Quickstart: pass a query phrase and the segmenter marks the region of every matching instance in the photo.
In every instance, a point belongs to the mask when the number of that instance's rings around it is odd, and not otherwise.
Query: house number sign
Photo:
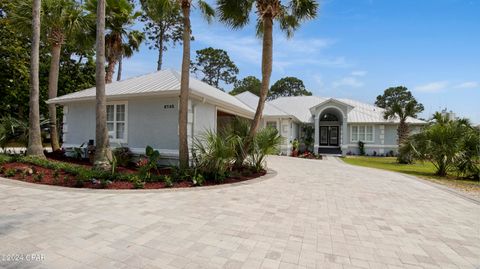
[[[174,104],[166,104],[168,105],[164,105],[164,109],[173,109],[174,108]]]

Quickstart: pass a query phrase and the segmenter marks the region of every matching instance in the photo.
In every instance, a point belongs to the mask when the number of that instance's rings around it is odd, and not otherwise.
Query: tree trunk
[[[191,2],[188,0],[183,0],[182,3],[182,8],[184,28],[183,37],[183,54],[181,76],[180,102],[179,113],[179,155],[180,169],[185,169],[189,167],[189,157],[187,133],[188,108],[189,86],[190,51],[190,37],[191,31],[190,18],[190,14]]]
[[[32,19],[33,31],[31,49],[30,84],[29,109],[29,135],[28,140],[27,155],[32,156],[44,157],[43,148],[41,138],[40,120],[39,103],[39,56],[40,34],[40,18],[41,0],[33,0]]]
[[[95,168],[104,170],[108,170],[110,167],[111,151],[109,145],[108,132],[106,124],[106,113],[105,78],[105,0],[98,0],[97,9],[97,22],[96,45],[96,138],[95,161]]]
[[[60,62],[61,46],[58,42],[57,44],[52,44],[52,52],[51,50],[52,55],[49,74],[48,97],[50,99],[57,97],[58,88],[59,66]],[[58,131],[57,127],[56,104],[48,104],[49,117],[50,121],[50,135],[52,151],[57,151],[60,149]]]
[[[120,81],[122,76],[122,70],[123,56],[120,56],[118,62],[117,78],[117,81]]]
[[[105,83],[109,84],[110,83],[112,82],[113,78],[113,77],[115,66],[117,62],[117,58],[113,57],[108,57],[107,62],[108,62],[107,69],[105,76]],[[105,47],[105,46],[106,45],[102,46]],[[105,60],[105,55],[104,58]],[[104,67],[104,64],[103,65]]]
[[[399,147],[408,137],[409,133],[409,127],[405,120],[401,119],[398,126],[397,131],[398,139],[398,143]]]
[[[272,70],[272,61],[273,39],[272,35],[273,29],[273,19],[270,17],[263,17],[263,40],[262,63],[262,80],[259,99],[255,115],[250,128],[249,136],[245,144],[244,152],[248,152],[248,149],[256,133],[260,123],[261,119],[266,98],[268,94],[269,87]]]
[[[160,71],[162,69],[163,59],[163,47],[164,49],[163,40],[163,36],[164,34],[163,29],[160,34],[159,40],[158,43],[159,51],[157,65],[157,71]]]

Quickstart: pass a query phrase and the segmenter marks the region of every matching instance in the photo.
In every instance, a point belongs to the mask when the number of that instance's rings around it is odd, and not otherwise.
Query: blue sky
[[[370,103],[374,102],[376,96],[391,86],[403,85],[409,88],[417,99],[426,107],[421,116],[427,118],[434,112],[444,108],[455,111],[459,116],[470,118],[475,124],[480,122],[480,0],[322,0],[320,4],[318,18],[305,24],[288,40],[277,28],[274,33],[274,60],[272,83],[285,76],[294,76],[302,79],[309,90],[318,96],[349,98]],[[255,36],[254,21],[243,30],[232,30],[218,22],[206,23],[194,9],[192,23],[195,40],[192,44],[192,59],[195,55],[195,51],[209,46],[226,50],[240,70],[239,78],[251,75],[261,77],[261,41]],[[143,45],[141,51],[124,62],[124,78],[156,71],[157,52]],[[166,51],[164,68],[181,69],[181,46]],[[230,90],[232,86],[227,84],[226,89]]]

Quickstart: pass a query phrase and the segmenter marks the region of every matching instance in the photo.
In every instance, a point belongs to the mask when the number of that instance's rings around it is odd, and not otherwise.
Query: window
[[[119,142],[127,142],[127,103],[113,103],[107,105],[107,125],[109,137],[112,141]]]
[[[266,126],[266,127],[273,128],[277,129],[277,122],[275,121],[267,121]]]
[[[356,142],[360,141],[365,142],[374,142],[374,129],[373,125],[354,125],[352,126],[351,127],[351,142]]]

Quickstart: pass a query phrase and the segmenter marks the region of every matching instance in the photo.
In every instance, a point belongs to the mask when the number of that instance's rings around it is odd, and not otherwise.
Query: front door
[[[337,126],[320,126],[320,145],[323,146],[338,146],[339,144],[339,127]]]

